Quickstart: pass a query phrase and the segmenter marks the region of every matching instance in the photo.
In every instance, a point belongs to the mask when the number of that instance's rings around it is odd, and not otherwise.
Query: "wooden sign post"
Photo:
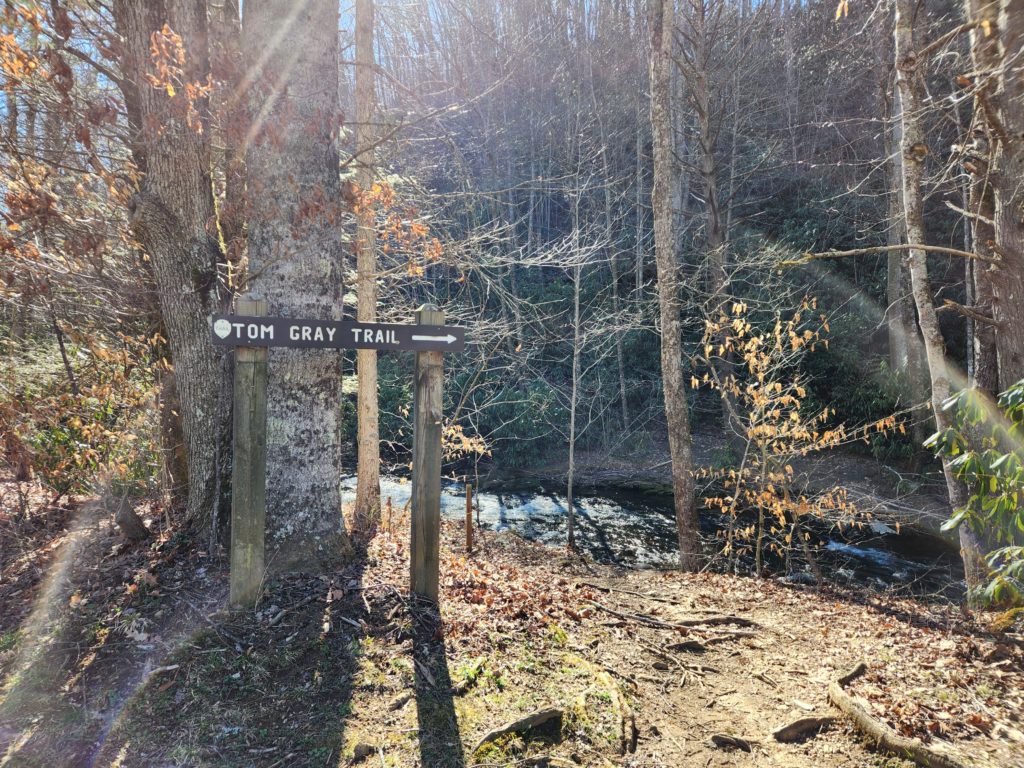
[[[473,522],[472,518],[473,500],[473,485],[470,483],[466,483],[465,531],[466,541],[466,554],[472,554],[473,548]]]
[[[248,296],[237,299],[237,315],[213,315],[211,326],[213,344],[235,349],[234,410],[230,574],[230,603],[234,606],[254,606],[263,577],[265,553],[267,348],[273,346],[314,349],[346,348],[415,351],[415,378],[411,553],[411,591],[436,602],[438,596],[439,568],[440,486],[443,404],[443,353],[461,350],[465,344],[464,328],[444,326],[444,313],[431,304],[417,309],[415,325],[329,321],[267,316],[266,301]]]
[[[440,483],[442,443],[443,393],[443,352],[429,351],[416,353],[415,370],[413,466],[412,474],[410,555],[411,561],[411,592],[435,602],[438,598],[439,570]],[[444,326],[444,313],[432,305],[423,305],[416,313],[417,325]]]
[[[265,493],[266,459],[267,347],[240,347],[235,350],[234,378],[232,491],[230,561],[230,604],[234,606],[250,606],[255,604],[264,573],[266,497]],[[266,301],[249,296],[238,298],[237,307],[240,313],[258,317],[266,314]]]

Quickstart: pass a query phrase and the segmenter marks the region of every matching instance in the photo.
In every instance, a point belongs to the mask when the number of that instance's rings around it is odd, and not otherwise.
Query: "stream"
[[[845,527],[842,531],[818,521],[810,527],[816,558],[826,579],[832,583],[957,599],[964,591],[962,562],[955,548],[932,535],[904,530],[899,533],[875,520],[860,529]],[[596,561],[636,569],[671,569],[677,564],[676,530],[670,496],[608,488],[576,496],[576,531],[578,546]],[[510,531],[524,538],[555,547],[565,546],[567,509],[565,494],[540,488],[474,493],[474,516],[488,531]],[[460,484],[443,482],[441,505],[444,518],[465,520],[465,488]],[[397,512],[410,500],[411,486],[406,479],[381,477],[381,499],[390,501]],[[796,582],[814,583],[803,559],[794,557],[793,572],[781,578]],[[701,518],[703,536],[712,540],[721,526],[722,516],[704,512]],[[346,502],[355,496],[355,477],[345,477],[341,485]],[[739,569],[752,570],[753,557],[740,557]],[[780,575],[784,573],[784,562],[765,561]]]

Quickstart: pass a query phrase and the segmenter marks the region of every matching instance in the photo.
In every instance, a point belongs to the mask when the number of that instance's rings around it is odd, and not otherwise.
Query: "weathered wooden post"
[[[234,350],[233,459],[230,551],[230,602],[232,606],[251,606],[255,604],[264,573],[265,522],[267,367],[267,347],[239,347]],[[247,295],[237,299],[237,314],[245,316],[266,316],[266,300]]]
[[[443,400],[443,351],[422,351],[415,354],[414,434],[411,509],[411,592],[436,602],[438,598],[439,570],[439,544]],[[433,305],[425,304],[416,311],[416,325],[444,326],[444,313]]]
[[[471,483],[466,483],[466,499],[465,522],[466,548],[467,555],[471,553],[473,548],[473,529],[472,508],[473,486]]]

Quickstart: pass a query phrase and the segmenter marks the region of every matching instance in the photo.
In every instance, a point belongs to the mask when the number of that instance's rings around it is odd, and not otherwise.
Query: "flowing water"
[[[952,597],[962,592],[963,570],[957,551],[933,536],[908,532],[899,533],[876,521],[860,529],[840,531],[821,525],[813,528],[816,556],[828,581]],[[578,546],[598,561],[630,568],[666,569],[676,566],[678,554],[671,498],[664,495],[602,488],[596,493],[576,497],[576,533]],[[491,531],[510,531],[525,538],[555,547],[566,545],[567,505],[565,495],[542,488],[474,493],[474,518]],[[442,484],[442,516],[463,521],[465,517],[465,488],[462,484]],[[390,499],[394,509],[399,510],[410,500],[411,486],[406,480],[386,476],[381,482],[382,500]],[[707,514],[702,517],[702,531],[712,539],[720,521],[719,515]],[[809,581],[805,563],[795,561],[789,579],[795,581]],[[342,482],[346,500],[354,495],[355,477],[348,477]],[[782,561],[769,564],[779,570],[784,570]],[[749,567],[749,557],[739,562]]]

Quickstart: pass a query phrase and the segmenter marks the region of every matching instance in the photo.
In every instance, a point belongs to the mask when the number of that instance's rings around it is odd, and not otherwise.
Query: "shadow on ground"
[[[425,601],[417,601],[412,607],[414,622],[413,650],[415,670],[414,682],[417,711],[419,750],[422,765],[434,768],[463,768],[466,764],[454,703],[454,691],[447,663],[443,624],[437,607]]]
[[[152,570],[155,586],[112,619],[86,613],[87,622],[68,607],[67,594],[86,593],[77,574],[63,578],[61,621],[57,641],[40,650],[0,696],[7,704],[0,728],[0,764],[5,768],[20,766],[140,766],[168,765],[283,767],[347,765],[346,733],[360,648],[375,624],[361,584],[366,562],[365,551],[357,551],[349,564],[330,575],[283,575],[268,581],[256,610],[215,611],[223,603],[220,577],[206,583],[177,566]],[[195,593],[204,582],[210,595]],[[181,577],[180,587],[171,579],[174,572]]]

